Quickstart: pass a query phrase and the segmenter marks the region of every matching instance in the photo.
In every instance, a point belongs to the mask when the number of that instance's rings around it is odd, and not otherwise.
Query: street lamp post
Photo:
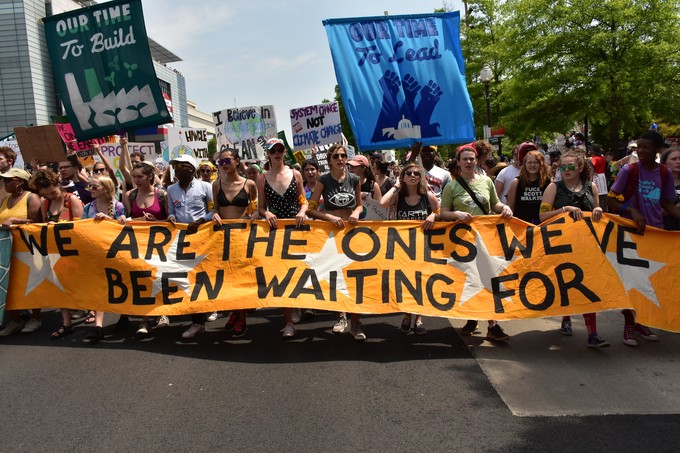
[[[490,136],[491,120],[491,112],[490,99],[489,84],[493,77],[493,72],[489,64],[484,64],[480,73],[480,79],[484,85],[485,89],[486,111],[486,124],[484,128],[484,139],[488,140]]]

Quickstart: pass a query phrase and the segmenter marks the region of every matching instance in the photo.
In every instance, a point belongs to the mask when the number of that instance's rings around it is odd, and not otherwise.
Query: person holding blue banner
[[[311,198],[309,202],[309,216],[314,219],[330,221],[339,229],[345,228],[345,220],[351,225],[356,225],[363,210],[362,203],[360,178],[356,175],[347,171],[347,152],[343,145],[337,144],[330,147],[327,152],[327,158],[330,168],[330,172],[323,175],[318,178]],[[363,341],[367,338],[361,328],[360,315],[352,312],[350,332],[356,341]],[[347,327],[347,313],[340,313],[338,322],[334,325],[332,332],[338,334],[343,333]],[[319,200],[323,197],[325,212],[319,212]]]
[[[488,215],[492,213],[500,214],[503,218],[509,218],[513,216],[512,210],[506,205],[500,202],[492,180],[487,176],[476,173],[477,163],[477,151],[473,143],[469,143],[458,148],[458,161],[461,167],[460,176],[455,180],[447,184],[442,195],[441,219],[447,221],[460,221],[468,223],[477,215]],[[501,341],[509,340],[509,337],[495,320],[488,320],[488,327],[487,338],[492,340]],[[477,332],[478,321],[469,319],[461,331],[464,336],[470,336]]]

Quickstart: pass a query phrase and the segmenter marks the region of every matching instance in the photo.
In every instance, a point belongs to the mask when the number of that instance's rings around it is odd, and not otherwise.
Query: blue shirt
[[[174,216],[177,222],[184,223],[189,223],[197,221],[201,218],[208,222],[212,217],[214,212],[213,201],[212,188],[209,183],[195,179],[193,179],[185,191],[178,183],[173,184],[168,187],[167,192],[169,216]]]

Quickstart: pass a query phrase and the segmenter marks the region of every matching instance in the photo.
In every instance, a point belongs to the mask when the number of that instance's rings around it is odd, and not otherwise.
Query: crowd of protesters
[[[188,153],[174,158],[164,172],[139,153],[127,154],[127,140],[121,136],[121,182],[97,146],[93,146],[100,157],[89,174],[74,155],[58,163],[58,173],[33,160],[33,174],[13,166],[16,155],[9,147],[0,147],[0,222],[4,228],[29,223],[51,223],[90,218],[116,220],[122,224],[132,221],[164,221],[186,223],[189,234],[194,233],[202,223],[244,218],[264,220],[274,229],[279,219],[294,219],[298,228],[310,219],[326,221],[341,229],[358,223],[366,198],[375,200],[388,210],[390,219],[422,221],[423,231],[432,228],[437,221],[470,222],[475,216],[495,214],[537,224],[564,213],[579,221],[587,211],[595,222],[608,210],[634,220],[641,235],[647,225],[680,231],[680,147],[666,147],[662,135],[650,130],[628,145],[629,154],[618,161],[595,144],[587,145],[579,133],[570,138],[566,152],[549,152],[528,141],[513,147],[511,162],[498,162],[488,141],[481,140],[458,147],[456,156],[442,162],[435,146],[414,146],[402,168],[397,162],[385,162],[381,153],[350,156],[345,145],[333,145],[327,149],[328,172],[320,175],[318,162],[310,159],[295,168],[284,163],[285,144],[277,138],[266,143],[266,162],[242,162],[237,150],[226,149],[199,163]],[[86,341],[95,342],[103,339],[103,311],[84,312],[61,309],[61,325],[49,335],[55,341],[72,333],[75,319],[94,326]],[[0,336],[34,332],[43,327],[39,309],[26,313],[9,310]],[[624,310],[623,344],[636,347],[639,338],[658,342],[658,337],[647,327],[636,322],[634,310]],[[339,313],[331,332],[339,334],[348,330],[357,342],[367,339],[358,314]],[[194,314],[181,338],[190,339],[205,331],[206,322],[217,320],[218,312]],[[248,310],[234,310],[223,327],[236,339],[246,334]],[[596,348],[610,345],[597,333],[595,312],[583,315],[588,335],[587,346]],[[399,328],[404,333],[427,334],[425,322],[421,315],[405,314]],[[296,335],[295,325],[303,315],[299,310],[284,308],[283,339]],[[136,331],[140,336],[171,324],[166,315],[156,319],[142,317]],[[488,320],[487,339],[504,342],[510,338],[495,320]],[[468,320],[460,332],[467,336],[479,333],[477,320]],[[563,317],[559,330],[564,335],[572,335],[571,317]],[[128,329],[130,319],[122,314],[114,328]],[[304,310],[304,316],[314,315],[312,310]]]

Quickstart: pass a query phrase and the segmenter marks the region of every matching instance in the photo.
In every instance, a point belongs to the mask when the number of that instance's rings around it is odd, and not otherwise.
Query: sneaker
[[[31,318],[24,326],[21,330],[21,333],[32,333],[36,331],[42,327],[42,323],[39,319]]]
[[[571,320],[563,320],[561,323],[560,332],[562,335],[567,336],[572,336],[573,333],[572,328]]]
[[[592,348],[596,348],[609,347],[610,345],[609,343],[600,337],[596,334],[593,334],[588,336],[588,347]]]
[[[498,341],[505,341],[510,338],[503,330],[500,325],[496,323],[492,326],[488,328],[487,335],[487,339]]]
[[[145,321],[142,321],[139,325],[139,326],[136,332],[138,334],[148,334],[149,332],[150,326],[149,328],[149,323]]]
[[[462,329],[461,334],[465,336],[470,336],[474,334],[479,332],[480,331],[476,328],[478,327],[478,322],[474,320],[468,320],[464,327]]]
[[[211,313],[206,318],[208,322],[212,322],[216,321],[218,317],[218,313],[216,311]]]
[[[299,323],[301,319],[302,315],[301,309],[297,308],[293,308],[295,309],[292,309],[291,318],[292,322],[295,324]]]
[[[3,330],[0,331],[0,337],[10,336],[11,335],[19,332],[23,329],[24,325],[22,322],[17,322],[13,320],[10,320],[10,321]]]
[[[340,316],[333,328],[332,331],[335,334],[339,334],[343,333],[346,329],[348,324],[347,319],[345,315],[340,315]]]
[[[414,327],[414,332],[418,335],[423,335],[427,334],[427,330],[421,320],[417,320]]]
[[[637,323],[636,322],[634,330],[636,334],[646,340],[654,342],[659,341],[658,336],[651,331],[647,326]]]
[[[232,336],[234,338],[239,338],[245,335],[245,334],[247,330],[247,325],[245,321],[244,322],[240,322],[236,323],[232,330],[233,331]]]
[[[160,316],[156,325],[156,328],[164,328],[169,327],[169,320],[168,316],[163,315],[161,316]]]
[[[631,325],[624,325],[623,340],[622,340],[624,344],[634,347],[638,345],[638,341],[635,337],[635,326]]]
[[[184,333],[183,331],[182,338],[185,339],[189,339],[194,338],[197,334],[205,332],[205,326],[202,324],[193,323]]]
[[[412,319],[410,314],[406,315],[405,314],[401,323],[400,330],[403,334],[407,334],[410,332]]]
[[[354,320],[351,324],[350,328],[350,332],[356,341],[362,341],[366,340],[366,336],[363,332],[361,326],[362,328],[362,325],[360,321],[356,321],[355,323]]]
[[[295,333],[295,329],[293,323],[287,323],[283,330],[283,338],[290,338],[294,337]]]
[[[224,327],[227,332],[230,332],[234,330],[236,326],[239,319],[239,313],[236,311],[232,311],[228,320]]]

